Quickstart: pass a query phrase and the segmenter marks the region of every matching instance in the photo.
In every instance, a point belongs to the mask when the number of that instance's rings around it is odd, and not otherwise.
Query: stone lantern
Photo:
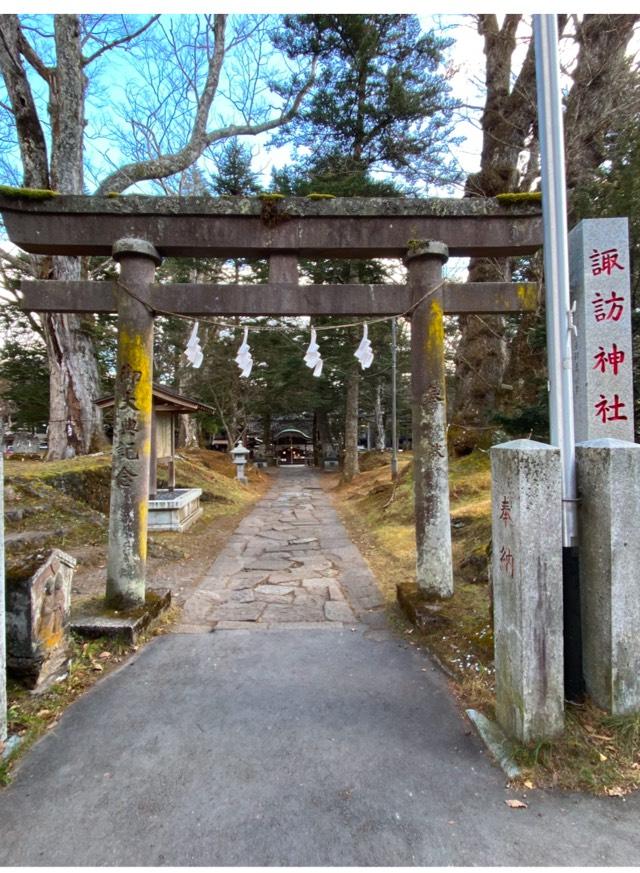
[[[245,485],[247,481],[245,474],[245,468],[247,461],[247,457],[250,452],[241,442],[239,442],[231,452],[233,463],[236,464],[237,475],[237,479]]]

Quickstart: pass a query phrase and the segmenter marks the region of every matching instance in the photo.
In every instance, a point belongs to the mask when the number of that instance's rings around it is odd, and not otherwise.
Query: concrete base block
[[[492,573],[493,585],[497,718],[502,729],[510,736],[522,742],[552,737],[562,732],[564,721],[562,550],[562,507],[560,453],[557,448],[528,440],[517,440],[491,448],[492,480]]]
[[[117,615],[111,610],[99,613],[76,616],[70,623],[71,630],[81,636],[92,639],[100,637],[119,638],[129,644],[134,644],[142,631],[146,629],[148,625],[171,605],[171,592],[169,588],[147,589],[144,606],[127,614]]]
[[[172,531],[183,532],[193,525],[201,516],[203,511],[200,505],[200,498],[203,490],[195,487],[190,489],[176,489],[172,491],[165,489],[159,490],[154,498],[148,500],[148,531]]]
[[[604,438],[579,443],[576,448],[578,490],[580,498],[579,534],[583,655],[583,668],[587,690],[597,704],[612,714],[640,713],[640,529],[638,525],[638,503],[640,492],[640,446],[624,440]]]
[[[481,713],[473,709],[467,709],[466,714],[474,725],[479,735],[509,780],[518,779],[521,775],[521,770],[514,761],[512,744],[504,734],[496,723],[488,719]]]

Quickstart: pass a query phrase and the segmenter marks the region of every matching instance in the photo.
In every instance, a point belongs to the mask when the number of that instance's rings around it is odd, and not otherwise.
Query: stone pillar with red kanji
[[[634,441],[630,267],[627,218],[584,219],[570,233],[571,290],[575,308],[574,367],[576,451],[576,474],[578,490],[581,618],[583,646],[583,669],[586,688],[599,706],[616,715],[640,711],[640,581],[637,573],[640,562],[640,529],[637,522],[637,503],[640,492],[640,448]]]
[[[575,329],[573,340],[574,381],[574,413],[576,442],[605,438],[634,441],[630,273],[628,235],[628,222],[626,218],[584,219],[569,234],[570,280]]]
[[[496,691],[496,713],[499,724],[508,735],[522,742],[553,737],[562,732],[564,724],[564,693],[561,476],[560,451],[555,447],[529,440],[515,440],[491,448],[492,490],[492,577],[493,589]]]

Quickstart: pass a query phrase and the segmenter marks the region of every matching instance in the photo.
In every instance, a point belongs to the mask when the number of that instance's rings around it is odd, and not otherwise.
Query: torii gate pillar
[[[453,581],[449,502],[444,343],[444,307],[442,286],[442,267],[448,258],[448,246],[438,241],[421,241],[407,254],[408,280],[415,306],[411,319],[412,439],[413,443],[416,540],[416,577],[419,588],[429,597],[446,598],[453,596]]]
[[[147,522],[151,441],[153,355],[153,317],[150,305],[150,286],[161,259],[154,246],[145,240],[128,238],[117,241],[113,247],[113,258],[120,263],[120,284],[116,285],[118,317],[118,345],[115,402],[106,598],[106,605],[118,609],[135,607],[144,604],[147,543]]]

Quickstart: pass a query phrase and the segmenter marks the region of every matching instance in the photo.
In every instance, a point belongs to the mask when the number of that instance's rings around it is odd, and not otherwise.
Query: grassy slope
[[[362,474],[349,485],[341,484],[334,490],[337,506],[347,526],[375,572],[390,605],[390,614],[399,628],[410,634],[414,644],[429,647],[452,678],[452,689],[464,707],[474,706],[493,718],[495,703],[493,668],[493,635],[486,565],[491,536],[490,467],[488,453],[476,452],[450,462],[450,478],[455,594],[439,611],[440,621],[427,631],[412,629],[395,604],[397,583],[415,580],[415,539],[413,527],[413,480],[410,456],[402,458],[396,491],[390,482],[389,457],[368,454],[362,457]],[[557,741],[540,743],[515,750],[527,785],[554,786],[619,796],[640,787],[640,716],[617,718],[608,716],[587,700],[583,704],[567,704],[565,735]]]
[[[52,535],[51,544],[69,550],[89,544],[104,544],[107,539],[111,466],[111,457],[107,453],[54,462],[8,460],[5,464],[5,482],[15,494],[15,500],[7,500],[7,508],[24,510],[22,520],[7,520],[6,533],[17,533],[36,530],[57,532]],[[189,450],[180,453],[176,473],[178,487],[199,487],[203,489],[202,503],[206,522],[221,516],[232,516],[254,502],[257,493],[261,492],[264,478],[252,471],[248,474],[254,488],[246,489],[234,480],[235,470],[227,456],[205,450]],[[22,551],[28,551],[32,546],[8,546],[8,560]],[[152,541],[171,541],[171,534],[153,533]]]

